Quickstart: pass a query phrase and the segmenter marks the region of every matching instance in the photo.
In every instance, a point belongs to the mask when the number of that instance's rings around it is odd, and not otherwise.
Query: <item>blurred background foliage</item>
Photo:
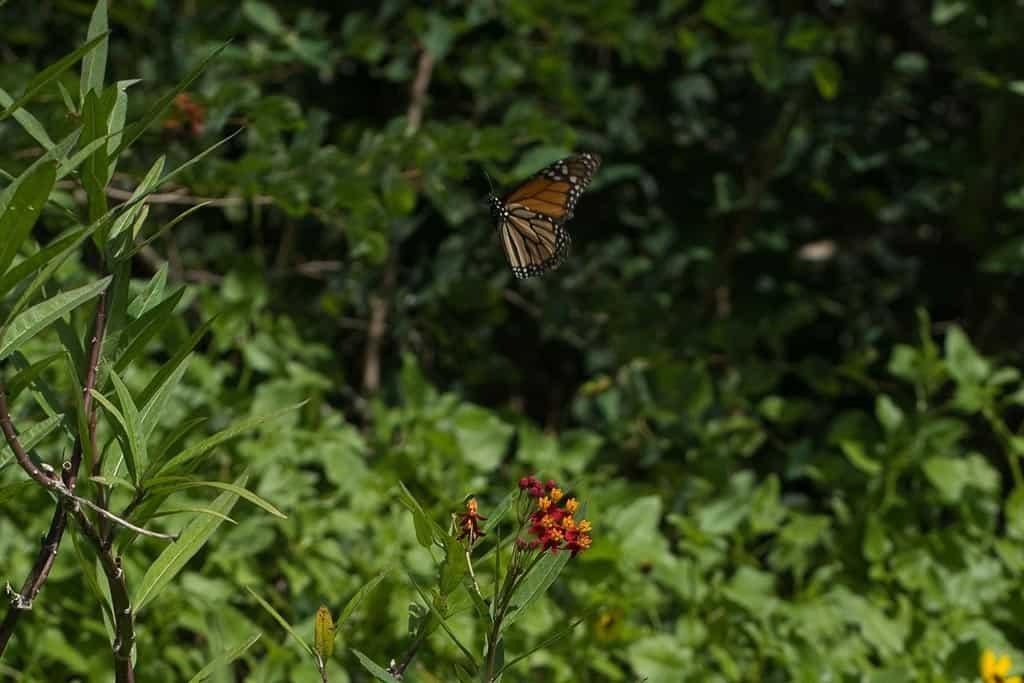
[[[315,669],[242,587],[250,586],[308,634],[321,601],[336,609],[376,572],[393,569],[340,636],[332,680],[367,681],[346,648],[355,647],[384,663],[404,651],[411,589],[401,572],[430,572],[394,490],[402,479],[441,521],[471,491],[480,496],[482,514],[527,472],[568,483],[587,502],[596,546],[573,563],[542,607],[517,624],[508,651],[524,650],[588,609],[592,617],[568,639],[534,656],[515,681],[972,681],[984,646],[1020,656],[1024,522],[1020,306],[1024,255],[1023,76],[1019,45],[1024,19],[1016,3],[714,0],[270,2],[113,2],[108,80],[132,79],[132,118],[227,38],[232,41],[169,116],[122,159],[109,191],[112,202],[126,198],[159,153],[174,167],[241,125],[245,131],[154,198],[152,212],[162,221],[209,197],[215,200],[144,251],[134,265],[141,283],[166,265],[170,281],[191,283],[173,331],[183,339],[203,321],[215,321],[166,420],[205,417],[210,430],[310,398],[305,407],[222,449],[213,479],[250,467],[250,487],[290,515],[285,522],[243,508],[139,622],[139,668],[144,680],[184,681],[222,648],[261,630],[265,635],[241,661],[211,681],[314,681]],[[588,149],[606,162],[575,214],[573,255],[559,272],[517,283],[506,266],[487,214],[485,171],[505,187],[565,153]],[[95,608],[83,603],[74,561],[64,557],[14,640],[0,671],[16,680],[109,680],[109,647]],[[92,3],[12,0],[0,7],[0,87],[19,93],[35,71],[83,43]],[[25,575],[46,522],[47,496],[36,491],[39,506],[0,502],[0,573],[14,584]],[[33,141],[8,119],[0,123],[0,166],[14,175],[40,154]],[[447,681],[451,644],[438,634],[419,654],[411,679]],[[77,124],[56,89],[41,92],[28,107],[56,136]],[[62,271],[69,282],[89,279],[93,264],[88,251]],[[139,365],[125,380],[142,385],[172,340],[157,340],[151,369]],[[137,576],[161,545],[146,540],[127,571]],[[68,214],[49,208],[38,231],[67,227]],[[69,181],[57,201],[82,202],[82,191]],[[41,338],[27,355],[52,354],[57,340]]]

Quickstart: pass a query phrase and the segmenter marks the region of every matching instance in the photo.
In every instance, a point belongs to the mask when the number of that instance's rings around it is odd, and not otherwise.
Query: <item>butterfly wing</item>
[[[508,262],[515,276],[521,278],[536,276],[557,268],[568,254],[571,238],[564,225],[572,216],[576,203],[600,166],[600,156],[590,153],[584,153],[555,162],[522,183],[502,199],[492,199],[493,209]]]

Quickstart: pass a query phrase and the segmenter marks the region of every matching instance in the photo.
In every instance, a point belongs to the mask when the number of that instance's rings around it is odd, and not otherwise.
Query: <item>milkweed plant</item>
[[[400,484],[400,500],[413,516],[418,542],[435,557],[436,585],[427,590],[410,574],[409,579],[420,599],[410,606],[410,643],[403,653],[383,667],[358,650],[352,650],[359,661],[378,681],[401,681],[426,639],[440,629],[461,652],[453,665],[455,678],[462,683],[491,683],[499,680],[506,671],[535,652],[555,643],[583,621],[582,615],[528,651],[506,661],[504,637],[509,627],[540,599],[571,560],[591,547],[591,523],[582,517],[582,504],[551,480],[544,482],[529,475],[485,517],[476,498],[468,497],[461,511],[453,513],[447,530],[430,518],[409,490]],[[335,625],[326,606],[316,612],[314,646],[310,646],[267,603],[262,603],[314,659],[323,681],[328,681],[327,663],[334,650],[333,641],[338,627],[381,577],[377,577],[348,603]],[[464,643],[446,622],[465,607],[473,611],[480,642]]]

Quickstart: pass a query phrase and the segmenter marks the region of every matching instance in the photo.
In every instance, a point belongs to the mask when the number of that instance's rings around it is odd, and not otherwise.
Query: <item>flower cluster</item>
[[[980,662],[980,673],[982,678],[985,683],[1021,683],[1022,679],[1021,676],[1008,676],[1012,664],[1010,657],[1007,655],[997,658],[994,652],[987,648],[983,653]]]
[[[535,507],[529,515],[528,522],[530,535],[536,537],[531,540],[518,539],[519,547],[549,551],[554,555],[560,550],[568,550],[573,558],[591,547],[591,523],[586,520],[575,520],[575,514],[580,506],[576,498],[565,499],[565,494],[552,479],[543,484],[535,476],[523,477],[519,482],[519,488],[529,497],[535,500]]]

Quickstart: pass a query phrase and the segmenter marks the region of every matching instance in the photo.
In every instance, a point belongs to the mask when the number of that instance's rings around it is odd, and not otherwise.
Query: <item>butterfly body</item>
[[[564,225],[572,216],[576,203],[600,166],[601,158],[594,153],[582,153],[551,164],[526,180],[502,198],[494,194],[490,194],[491,213],[513,274],[520,279],[540,275],[557,268],[568,254],[571,238]]]

